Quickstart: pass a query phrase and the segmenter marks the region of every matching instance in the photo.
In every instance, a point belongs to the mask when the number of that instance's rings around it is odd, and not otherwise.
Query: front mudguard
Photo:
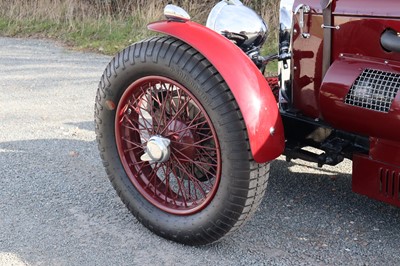
[[[268,84],[265,78],[256,66],[244,52],[225,37],[199,24],[189,21],[185,22],[163,21],[148,24],[148,29],[158,32],[173,36],[189,44],[209,60],[222,76],[231,90],[240,109],[247,129],[251,150],[254,160],[259,163],[270,161],[282,154],[284,147],[284,131],[281,118],[278,110],[276,101]]]

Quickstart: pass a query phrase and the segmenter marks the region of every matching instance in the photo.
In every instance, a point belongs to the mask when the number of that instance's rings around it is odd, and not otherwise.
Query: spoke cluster
[[[220,164],[218,150],[218,142],[215,134],[211,126],[211,122],[206,113],[188,90],[173,81],[169,82],[162,79],[149,79],[128,89],[129,96],[120,104],[117,131],[121,140],[122,151],[120,151],[129,169],[125,169],[137,189],[156,206],[168,212],[190,211],[194,209],[198,209],[209,201],[215,193],[219,180]],[[171,140],[170,149],[171,154],[169,160],[165,162],[142,162],[139,157],[144,153],[147,141],[153,136],[161,136]]]

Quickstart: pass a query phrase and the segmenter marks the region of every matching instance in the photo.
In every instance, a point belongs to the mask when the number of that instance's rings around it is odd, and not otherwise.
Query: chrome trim
[[[322,0],[320,1],[321,7],[323,10],[327,8],[332,4],[333,0]]]
[[[280,6],[280,20],[281,30],[289,30],[289,32],[292,28],[292,23],[293,17],[292,10],[294,2],[294,0],[282,0]]]
[[[191,19],[190,16],[185,10],[178,6],[170,4],[168,4],[164,9],[164,14],[165,16],[168,20],[185,22],[190,20]]]
[[[339,25],[335,26],[330,26],[322,24],[321,27],[322,28],[334,29],[339,30],[340,28],[340,26]]]
[[[352,85],[344,101],[346,104],[379,112],[388,113],[400,89],[400,74],[392,72],[383,71],[375,69],[366,68],[357,78]]]
[[[310,38],[311,35],[308,33],[304,32],[304,26],[305,28],[304,19],[304,15],[305,13],[309,13],[311,10],[310,6],[304,4],[300,4],[295,8],[294,13],[295,15],[299,13],[300,15],[299,26],[301,31],[301,35],[302,37],[307,39]]]
[[[216,4],[211,11],[208,17],[206,25],[209,28],[223,35],[237,44],[241,48],[246,51],[256,47],[261,47],[264,43],[267,37],[268,31],[268,27],[262,18],[252,9],[242,4],[242,2],[238,0],[224,0]]]
[[[299,4],[294,10],[294,14],[298,14],[301,9],[302,9],[304,13],[306,13],[310,12],[311,8],[307,5],[303,4]]]
[[[270,135],[273,136],[274,136],[276,131],[274,127],[271,127],[269,131],[270,131]]]
[[[164,162],[168,160],[170,156],[170,140],[161,136],[154,136],[149,139],[149,140],[146,145],[145,153],[140,157],[142,161],[155,162]]]
[[[281,109],[286,103],[291,102],[291,96],[290,96],[292,88],[291,81],[292,74],[291,59],[292,47],[293,25],[293,8],[295,0],[281,0],[280,7],[280,18],[279,41],[279,56],[286,59],[279,62],[278,67],[279,67],[280,83],[279,101]]]

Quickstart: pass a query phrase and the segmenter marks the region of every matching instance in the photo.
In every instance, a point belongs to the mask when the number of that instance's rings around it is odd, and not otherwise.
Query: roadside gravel
[[[314,165],[299,161],[287,163],[281,158],[272,163],[270,181],[266,196],[257,213],[240,231],[216,244],[203,247],[193,247],[183,246],[157,237],[144,228],[125,208],[112,188],[101,165],[96,146],[93,121],[93,106],[98,81],[110,57],[87,53],[69,51],[51,42],[39,40],[0,38],[0,265],[279,265],[400,265],[400,209],[351,193],[350,164],[349,160],[337,167],[326,167],[319,169]]]

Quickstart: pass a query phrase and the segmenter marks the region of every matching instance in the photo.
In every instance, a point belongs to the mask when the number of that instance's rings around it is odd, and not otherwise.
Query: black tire
[[[101,157],[108,176],[121,199],[127,207],[142,224],[158,235],[174,241],[190,245],[201,245],[215,242],[237,229],[248,220],[258,207],[264,195],[269,175],[269,164],[257,164],[253,161],[248,142],[247,132],[238,106],[230,90],[216,69],[197,51],[183,42],[171,37],[156,37],[131,45],[116,55],[106,68],[100,82],[96,97],[95,112],[96,134]],[[206,194],[199,209],[182,206],[184,212],[180,213],[180,206],[169,209],[168,203],[152,203],[146,199],[148,185],[133,185],[132,178],[140,179],[144,172],[145,167],[134,166],[126,164],[125,157],[120,155],[128,149],[117,148],[116,136],[126,142],[126,132],[119,133],[115,119],[125,116],[116,113],[121,100],[132,84],[139,80],[150,76],[165,77],[178,83],[196,103],[192,106],[201,105],[197,111],[211,121],[209,126],[215,130],[211,134],[220,145],[215,156],[216,166],[214,170],[209,169],[216,181],[212,185],[215,190],[215,194]],[[156,188],[160,182],[159,169],[155,170],[145,163],[137,161],[138,155],[126,155],[135,164],[146,164],[147,169],[154,172],[151,177],[157,179]],[[173,178],[181,178],[177,169]],[[203,176],[192,182],[203,182]],[[177,158],[174,154],[171,146],[171,158]],[[168,168],[170,175],[176,170]],[[171,197],[179,197],[179,190],[176,195]],[[169,193],[167,188],[164,197]],[[137,151],[142,155],[145,151]],[[132,171],[126,167],[134,167]],[[164,206],[168,211],[160,209]],[[158,197],[154,192],[153,198]],[[172,163],[165,167],[171,167]]]

